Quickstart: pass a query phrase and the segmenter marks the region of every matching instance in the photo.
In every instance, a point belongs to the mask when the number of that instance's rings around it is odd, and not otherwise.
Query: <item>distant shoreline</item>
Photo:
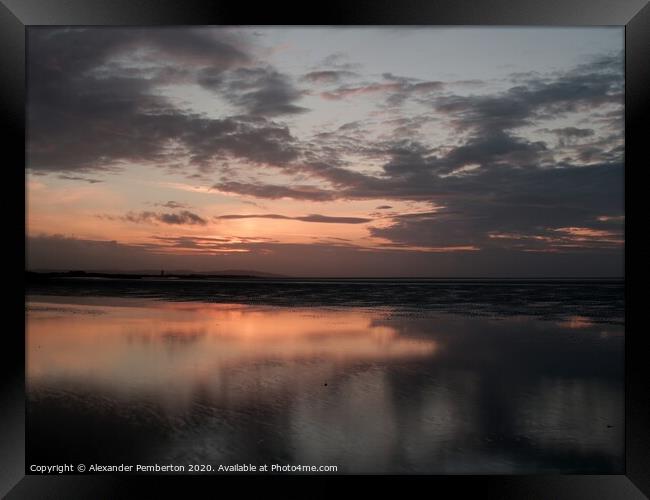
[[[245,274],[187,273],[176,273],[172,272],[164,274],[118,272],[114,273],[102,272],[70,271],[53,271],[49,272],[25,271],[26,281],[46,281],[52,279],[89,279],[165,281],[190,280],[195,281],[226,280],[285,281],[289,282],[312,281],[335,282],[353,282],[357,281],[386,282],[394,281],[405,282],[411,281],[493,283],[499,283],[508,282],[512,283],[533,282],[538,283],[551,282],[555,283],[562,282],[623,282],[625,277],[321,277],[317,276],[306,277],[285,276],[259,273]]]
[[[177,274],[171,273],[167,274],[143,273],[108,273],[79,271],[57,272],[43,272],[25,271],[26,279],[71,278],[83,279],[88,278],[119,279],[145,279],[150,278],[171,280],[176,279],[237,279],[244,278],[267,279],[272,279],[285,278],[281,276],[270,276],[250,274],[201,274],[197,273],[185,274]]]

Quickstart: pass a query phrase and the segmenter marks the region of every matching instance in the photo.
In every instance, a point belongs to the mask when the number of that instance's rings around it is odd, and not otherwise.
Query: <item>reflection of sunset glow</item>
[[[571,316],[565,321],[560,322],[559,325],[566,328],[573,329],[578,329],[587,328],[592,326],[595,324],[590,319],[582,316]]]
[[[603,326],[580,310],[561,323],[517,315],[492,318],[409,310],[396,307],[285,307],[197,302],[173,302],[131,297],[75,297],[32,295],[27,300],[27,387],[31,432],[60,437],[59,415],[65,415],[71,429],[61,442],[75,452],[98,434],[116,439],[115,451],[98,445],[96,462],[117,463],[125,452],[135,463],[148,457],[184,463],[271,461],[283,456],[295,463],[338,463],[344,473],[503,473],[566,470],[551,461],[561,453],[579,453],[575,467],[587,471],[605,457],[622,463],[622,387],[612,373],[621,373],[623,329],[620,325]],[[48,452],[59,444],[45,440]],[[572,334],[570,328],[584,328],[581,335]],[[575,342],[576,337],[589,338],[589,342]],[[96,434],[95,416],[102,425]],[[521,449],[521,440],[531,444]]]
[[[293,363],[310,362],[317,359],[330,364],[366,362],[379,362],[390,359],[429,356],[437,350],[435,341],[403,338],[391,327],[373,325],[371,313],[357,310],[302,310],[220,304],[172,303],[151,301],[144,307],[57,304],[44,302],[31,303],[29,311],[27,340],[28,358],[28,378],[31,383],[61,379],[86,383],[108,384],[114,387],[165,392],[172,387],[190,388],[198,384],[220,384],[253,366],[273,362]],[[285,372],[286,383],[292,383],[290,370]]]

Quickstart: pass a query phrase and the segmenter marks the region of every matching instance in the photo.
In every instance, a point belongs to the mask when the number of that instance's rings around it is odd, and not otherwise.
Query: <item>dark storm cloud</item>
[[[306,185],[294,185],[290,187],[286,186],[262,184],[243,183],[232,181],[228,181],[216,184],[212,187],[220,191],[252,196],[262,198],[272,199],[289,198],[304,200],[319,201],[326,201],[336,199],[337,195],[334,191],[330,191]]]
[[[200,164],[220,155],[229,155],[263,164],[283,164],[297,158],[299,153],[295,144],[295,140],[286,126],[264,119],[251,120],[237,117],[220,120],[205,120],[196,118],[187,123],[189,127],[177,135],[192,151],[191,162]]]
[[[532,141],[511,135],[501,131],[494,131],[489,134],[472,137],[464,144],[449,151],[448,154],[434,163],[438,171],[446,174],[467,165],[480,165],[484,167],[511,166],[520,168],[529,167],[533,168],[548,164],[550,157],[547,153],[548,149],[545,143],[541,141]]]
[[[622,109],[622,74],[619,56],[599,59],[568,72],[532,79],[529,74],[511,89],[496,94],[432,96],[429,102],[437,112],[444,115],[462,139],[457,145],[434,148],[412,139],[412,130],[404,129],[403,138],[365,146],[375,156],[387,156],[380,173],[371,175],[351,171],[325,157],[304,166],[315,176],[326,180],[336,187],[340,198],[378,198],[428,201],[445,208],[438,212],[416,217],[396,217],[390,226],[371,228],[371,235],[386,238],[394,244],[436,247],[446,245],[473,245],[485,249],[505,246],[524,250],[621,248],[622,228],[602,229],[602,217],[619,218],[623,211],[623,138],[621,122],[611,122],[612,135],[600,137],[591,129],[568,127],[552,130],[568,149],[564,158],[557,158],[555,149],[542,140],[533,140],[518,132],[521,128],[535,125],[546,119],[580,112],[588,116],[598,109]],[[348,139],[342,135],[323,136],[331,150],[347,147]],[[393,75],[385,75],[391,85],[405,83]]]
[[[230,72],[245,91],[235,98],[250,112],[269,115],[294,111],[292,101],[298,97],[284,76],[268,68],[248,71],[245,85],[238,66],[249,62],[249,57],[242,49],[247,44],[227,30],[177,29],[36,29],[29,29],[28,88],[28,167],[34,171],[88,171],[117,169],[121,162],[143,162],[163,165],[168,161],[183,161],[168,146],[180,146],[193,165],[204,166],[214,157],[236,157],[259,163],[283,163],[296,157],[291,135],[286,127],[261,117],[243,115],[214,120],[180,111],[158,93],[155,86],[162,84],[192,82],[208,72],[213,78]]]
[[[477,136],[439,156],[421,144],[404,142],[385,148],[392,158],[383,165],[383,175],[370,176],[323,164],[317,169],[312,165],[312,172],[336,185],[339,198],[377,198],[427,201],[445,207],[444,211],[416,217],[397,217],[390,226],[370,229],[371,235],[386,238],[396,244],[436,247],[452,245],[485,248],[504,246],[530,249],[539,247],[544,241],[558,248],[572,248],[567,241],[562,242],[559,237],[574,241],[579,248],[592,249],[612,246],[616,240],[620,246],[620,229],[613,234],[593,233],[588,238],[559,233],[555,230],[569,227],[597,230],[601,225],[597,217],[607,216],[616,217],[623,213],[623,184],[622,151],[611,153],[609,161],[587,165],[552,162],[547,146],[543,142],[526,140],[501,131],[487,136]],[[494,237],[504,233],[532,236],[521,240]]]
[[[494,167],[478,171],[463,178],[448,177],[441,183],[446,192],[435,199],[446,208],[436,212],[394,217],[392,226],[370,229],[371,234],[394,242],[421,246],[460,245],[473,245],[483,248],[510,245],[518,238],[517,247],[536,248],[543,244],[558,244],[558,229],[570,227],[595,230],[591,237],[581,239],[578,246],[584,248],[611,247],[613,240],[621,240],[622,224],[607,226],[597,219],[605,215],[620,216],[623,210],[623,174],[621,164],[605,164],[588,167],[548,169],[540,168],[515,169],[508,167]],[[511,238],[499,238],[502,234],[516,235]],[[566,239],[573,238],[570,232],[562,235]],[[608,234],[596,232],[606,230]]]
[[[305,216],[301,216],[293,217],[276,214],[231,214],[229,215],[218,216],[214,219],[237,219],[260,218],[272,219],[291,220],[295,220],[305,222],[326,223],[349,224],[360,224],[369,222],[373,219],[354,217],[342,217],[328,216],[316,214],[312,214]]]
[[[386,238],[393,244],[427,247],[454,246],[473,246],[484,250],[507,248],[528,251],[590,251],[608,249],[620,249],[623,242],[623,231],[622,224],[613,224],[606,228],[587,211],[574,210],[568,217],[566,211],[529,207],[518,217],[507,219],[510,209],[505,207],[492,207],[487,210],[484,218],[470,210],[463,212],[443,212],[412,217],[394,217],[392,226],[370,228],[371,234],[376,237]],[[541,215],[539,223],[532,222],[535,215]],[[570,224],[571,219],[577,221],[577,226],[557,224]]]
[[[152,163],[179,160],[173,153],[166,153],[165,147],[177,141],[188,150],[190,163],[199,166],[206,164],[213,158],[230,157],[242,158],[258,163],[273,164],[287,162],[297,157],[297,152],[292,145],[293,140],[287,127],[269,121],[253,122],[230,118],[220,120],[163,112],[156,114],[137,113],[111,116],[114,111],[106,110],[102,117],[62,113],[62,117],[68,116],[70,120],[54,120],[49,124],[42,123],[30,132],[29,155],[29,168],[50,171],[79,171],[112,170],[121,161]],[[67,144],[66,149],[59,146],[63,143]],[[111,125],[104,125],[104,120],[109,121]],[[56,129],[49,131],[49,125]],[[88,107],[83,113],[90,112]]]
[[[269,116],[302,113],[308,110],[295,104],[302,96],[302,92],[294,86],[289,77],[269,67],[259,67],[255,68],[239,68],[216,78],[210,70],[199,77],[199,83],[210,90],[224,93],[229,101],[242,108],[248,113],[254,115]]]
[[[249,61],[249,55],[236,46],[243,42],[236,35],[225,30],[216,30],[197,28],[166,28],[160,29],[138,28],[40,28],[36,27],[29,30],[30,70],[39,72],[44,71],[51,76],[50,70],[60,74],[74,74],[79,75],[110,61],[112,56],[132,54],[137,50],[139,60],[143,62],[159,61],[161,55],[170,65],[191,63],[214,67],[227,68],[234,64]]]
[[[524,80],[521,85],[514,86],[505,92],[495,95],[444,96],[434,100],[433,105],[436,110],[449,116],[453,125],[461,132],[488,133],[494,130],[502,131],[516,128],[531,124],[536,120],[583,110],[589,110],[606,104],[623,105],[623,76],[621,64],[621,54],[617,57],[604,57],[596,59],[591,63],[580,65],[576,69],[549,79],[536,79]]]

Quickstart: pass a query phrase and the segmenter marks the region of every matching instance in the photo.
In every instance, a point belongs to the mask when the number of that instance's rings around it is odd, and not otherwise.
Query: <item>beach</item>
[[[213,467],[246,464],[337,466],[337,473],[377,474],[532,473],[621,473],[624,469],[623,310],[621,282],[508,283],[399,280],[364,281],[272,280],[179,283],[132,280],[63,280],[32,286],[26,299],[28,415],[27,450],[29,463],[74,462],[105,464],[207,464]]]

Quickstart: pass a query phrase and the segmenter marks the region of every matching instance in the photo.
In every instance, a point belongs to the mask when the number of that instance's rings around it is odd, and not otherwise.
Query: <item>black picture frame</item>
[[[193,487],[237,482],[237,493],[272,480],[279,493],[296,481],[304,487],[317,480],[319,493],[335,494],[346,488],[351,477],[331,476],[308,477],[302,476],[162,476],[90,475],[40,476],[25,473],[25,397],[24,294],[20,296],[18,283],[24,282],[25,254],[25,226],[19,212],[25,209],[24,191],[17,187],[24,181],[25,149],[25,35],[27,27],[39,25],[288,25],[500,25],[572,26],[625,25],[625,131],[626,184],[625,199],[626,221],[625,241],[626,363],[626,461],[625,475],[460,476],[394,477],[399,481],[388,483],[388,475],[357,478],[377,486],[387,493],[395,486],[400,493],[407,487],[426,487],[429,492],[452,491],[454,497],[543,498],[571,498],[608,499],[643,498],[650,495],[650,399],[646,381],[650,379],[642,343],[643,329],[630,329],[630,203],[631,183],[639,176],[630,174],[633,163],[639,170],[646,166],[644,124],[650,98],[650,10],[649,0],[428,0],[343,0],[297,6],[272,2],[253,6],[247,2],[229,2],[218,0],[0,0],[0,118],[6,142],[4,161],[5,199],[11,194],[11,204],[7,207],[5,251],[8,255],[5,286],[6,316],[11,320],[3,330],[2,348],[3,356],[0,396],[0,494],[9,498],[117,498],[130,496],[135,488],[144,487],[150,497],[156,496],[155,489],[188,496],[188,482]]]

